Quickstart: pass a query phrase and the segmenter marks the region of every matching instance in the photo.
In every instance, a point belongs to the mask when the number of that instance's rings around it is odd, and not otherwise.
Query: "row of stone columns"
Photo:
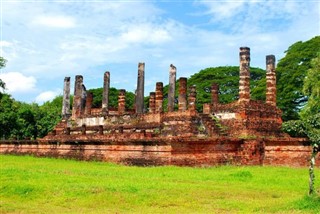
[[[74,96],[72,114],[73,119],[85,114],[90,116],[92,107],[93,97],[92,93],[87,92],[83,82],[83,78],[80,74],[75,77]],[[135,104],[136,113],[142,114],[144,110],[144,81],[145,63],[138,63],[138,74],[136,95]],[[155,92],[150,93],[149,113],[156,113],[163,112],[163,82],[157,82]],[[168,103],[168,112],[174,111],[175,99],[176,70],[176,68],[171,63],[169,71],[169,80]],[[70,77],[66,77],[64,81],[63,103],[62,112],[63,118],[67,119],[70,115]],[[179,80],[179,92],[178,101],[179,111],[183,111],[187,110],[187,78],[181,77]],[[107,70],[104,74],[102,104],[102,114],[108,114],[110,82],[110,72]],[[125,89],[119,90],[118,105],[118,112],[122,115],[125,111]],[[189,109],[195,109],[195,87],[190,87],[191,92],[189,98]]]
[[[181,77],[179,80],[179,92],[178,101],[179,111],[194,110],[196,109],[196,90],[195,86],[191,86],[190,88],[190,92],[188,98],[188,102],[187,101],[187,78]],[[156,85],[156,91],[154,92],[150,92],[149,107],[149,113],[159,113],[163,112],[163,83],[161,82],[157,82]],[[170,93],[168,91],[168,112],[170,112],[174,111],[174,101],[173,99],[173,103],[171,107],[169,105],[169,97],[175,98],[174,93],[175,95],[174,91]],[[175,81],[173,85],[174,89],[175,87]],[[188,106],[187,108],[187,102]]]
[[[73,102],[72,117],[75,118],[83,114],[91,114],[92,98],[93,100],[92,94],[86,92],[86,89],[83,83],[83,78],[81,75],[77,75],[75,81],[74,98]],[[241,46],[239,55],[240,61],[239,102],[250,102],[250,48]],[[267,81],[266,96],[266,103],[276,107],[276,84],[275,61],[275,55],[268,55],[266,58],[266,77]],[[187,78],[179,78],[179,84],[178,107],[179,111],[186,111],[188,102],[188,109],[192,109],[195,108],[195,100],[196,92],[194,87],[190,87],[190,94],[187,103]],[[136,96],[135,103],[136,113],[141,114],[144,110],[144,81],[145,63],[141,62],[138,65],[138,74]],[[150,93],[149,113],[154,113],[163,112],[163,83],[159,82],[156,85],[156,91]],[[168,110],[170,112],[174,111],[176,74],[176,67],[171,64],[169,70]],[[66,77],[64,81],[62,115],[64,119],[68,118],[70,115],[70,77]],[[107,114],[109,105],[110,72],[108,71],[104,73],[102,108],[103,114]],[[125,90],[123,89],[119,91],[119,101],[118,103],[119,113],[125,113]],[[218,95],[219,87],[215,82],[211,87],[211,100],[212,104],[219,103],[219,99]]]

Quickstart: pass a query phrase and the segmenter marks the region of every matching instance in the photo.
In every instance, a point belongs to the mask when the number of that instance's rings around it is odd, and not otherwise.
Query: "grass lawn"
[[[71,160],[44,158],[37,158],[29,156],[18,156],[0,155],[0,213],[149,213],[296,213],[320,213],[320,197],[307,197],[308,187],[308,168],[267,167],[244,167],[226,166],[206,168],[197,168],[166,166],[162,167],[132,167],[100,162],[82,162]],[[316,169],[316,189],[320,191],[320,170]]]

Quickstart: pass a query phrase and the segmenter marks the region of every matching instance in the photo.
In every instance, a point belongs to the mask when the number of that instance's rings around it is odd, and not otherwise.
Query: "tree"
[[[103,88],[98,88],[94,89],[89,89],[88,91],[93,93],[93,100],[92,107],[95,108],[101,108],[102,104]],[[113,87],[110,87],[109,92],[109,107],[112,108],[117,108],[118,106],[118,98],[119,90]],[[132,109],[134,105],[135,96],[134,93],[130,92],[126,92],[126,104],[125,104],[127,109]]]
[[[314,181],[315,177],[314,172],[315,158],[320,148],[320,53],[318,53],[318,56],[311,61],[311,67],[308,71],[305,79],[304,80],[303,90],[304,94],[309,97],[308,102],[304,108],[301,112],[301,118],[307,118],[306,125],[308,136],[312,144],[312,151],[310,163],[309,186],[309,194],[313,194],[315,192],[314,187]]]
[[[61,96],[56,96],[52,101],[48,101],[43,104],[44,105],[38,106],[34,106],[35,110],[35,114],[37,131],[37,137],[42,137],[46,136],[49,132],[53,130],[53,129],[61,119],[62,99],[64,98]]]
[[[319,101],[320,93],[320,59],[319,54],[316,58],[311,61],[311,67],[308,71],[306,76],[304,80],[303,91],[304,95],[308,97],[308,103],[305,105],[300,114],[300,120],[293,120],[283,123],[283,129],[292,136],[297,137],[308,137],[311,143],[312,149],[310,161],[309,174],[309,194],[313,194],[315,191],[314,187],[315,173],[314,175],[315,158],[319,151],[320,147],[320,99]]]
[[[2,94],[0,98],[0,137],[3,139],[7,139],[13,137],[12,135],[12,131],[13,129],[14,131],[17,126],[17,116],[16,112],[17,110],[17,106],[14,99],[12,99],[10,95],[6,94]]]
[[[320,35],[309,40],[304,42],[300,41],[295,43],[289,47],[287,51],[285,57],[280,60],[277,66],[277,102],[278,106],[283,112],[283,118],[285,121],[290,120],[295,120],[299,119],[299,112],[308,101],[308,97],[303,92],[303,83],[308,70],[311,68],[311,60],[316,57],[319,50],[320,44]]]
[[[1,70],[4,66],[5,68],[6,62],[6,60],[2,57],[0,57],[0,68]],[[0,88],[5,89],[5,84],[0,78]],[[0,97],[1,95],[1,90],[0,92]]]
[[[219,99],[220,103],[229,103],[238,99],[239,89],[239,66],[222,66],[220,67],[213,67],[204,69],[193,75],[188,79],[188,86],[196,85],[197,93],[197,110],[202,112],[202,107],[204,103],[211,103],[211,87],[212,83],[219,83]],[[266,86],[265,71],[259,68],[255,68],[251,67],[250,69],[251,81],[250,79],[251,96],[253,100],[260,99],[265,99]],[[164,94],[166,98],[168,91],[168,85],[164,87]],[[176,95],[178,95],[179,85],[179,80],[176,83]]]
[[[320,112],[320,52],[319,52],[317,57],[312,60],[311,63],[311,67],[308,71],[306,76],[304,80],[303,91],[304,95],[308,97],[308,101],[304,108],[302,109],[301,114],[302,117],[310,115],[314,115]]]

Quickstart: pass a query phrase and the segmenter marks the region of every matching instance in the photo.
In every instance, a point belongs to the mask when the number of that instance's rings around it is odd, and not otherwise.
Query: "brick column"
[[[64,82],[63,96],[62,113],[62,118],[64,119],[68,119],[70,116],[70,77],[65,77]]]
[[[72,113],[72,118],[74,119],[80,116],[81,114],[81,101],[82,93],[83,77],[80,75],[76,75],[75,79],[74,92],[73,104]]]
[[[179,111],[183,111],[187,110],[187,78],[181,77],[179,80],[179,88],[178,105]]]
[[[121,89],[119,90],[118,101],[118,113],[121,114],[125,113],[125,99],[126,91],[125,89]]]
[[[189,88],[190,92],[189,90],[188,103],[188,109],[191,111],[195,111],[196,109],[196,86],[194,85]]]
[[[176,67],[172,64],[170,65],[169,74],[169,81],[168,98],[168,112],[172,112],[174,111],[175,97],[175,93],[176,75]]]
[[[91,92],[87,92],[86,98],[86,102],[85,113],[87,115],[91,115],[91,111],[93,99],[93,93]]]
[[[155,92],[150,92],[149,101],[149,113],[155,113],[155,108],[156,110],[155,105],[155,96],[156,96]]]
[[[104,74],[103,92],[102,101],[102,112],[103,114],[107,114],[108,113],[109,101],[109,97],[110,81],[110,72],[108,71],[107,70]]]
[[[249,102],[250,100],[250,48],[246,47],[242,47],[241,46],[239,55],[240,57],[240,72],[239,91],[239,102]]]
[[[276,80],[275,61],[275,56],[273,55],[270,55],[266,56],[266,103],[272,105],[272,106],[276,106]]]
[[[143,113],[144,107],[144,79],[145,63],[140,62],[138,65],[138,73],[137,86],[136,97],[135,102],[136,100],[135,110],[136,108],[136,113],[141,114]]]
[[[214,105],[219,103],[219,85],[217,83],[213,83],[211,86],[211,104]]]
[[[162,113],[163,111],[163,84],[162,82],[158,82],[156,83],[155,100],[155,112],[158,113]]]

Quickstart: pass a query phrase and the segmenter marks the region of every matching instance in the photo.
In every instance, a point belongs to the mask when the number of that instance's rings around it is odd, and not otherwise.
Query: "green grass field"
[[[36,158],[28,156],[13,156],[1,155],[0,200],[0,213],[280,213],[320,213],[320,197],[307,197],[308,187],[308,168],[266,167],[242,167],[228,166],[204,168],[175,167],[171,166],[161,167],[131,167],[99,162],[82,162],[70,160],[43,158]],[[316,189],[320,191],[320,170],[316,169]]]

